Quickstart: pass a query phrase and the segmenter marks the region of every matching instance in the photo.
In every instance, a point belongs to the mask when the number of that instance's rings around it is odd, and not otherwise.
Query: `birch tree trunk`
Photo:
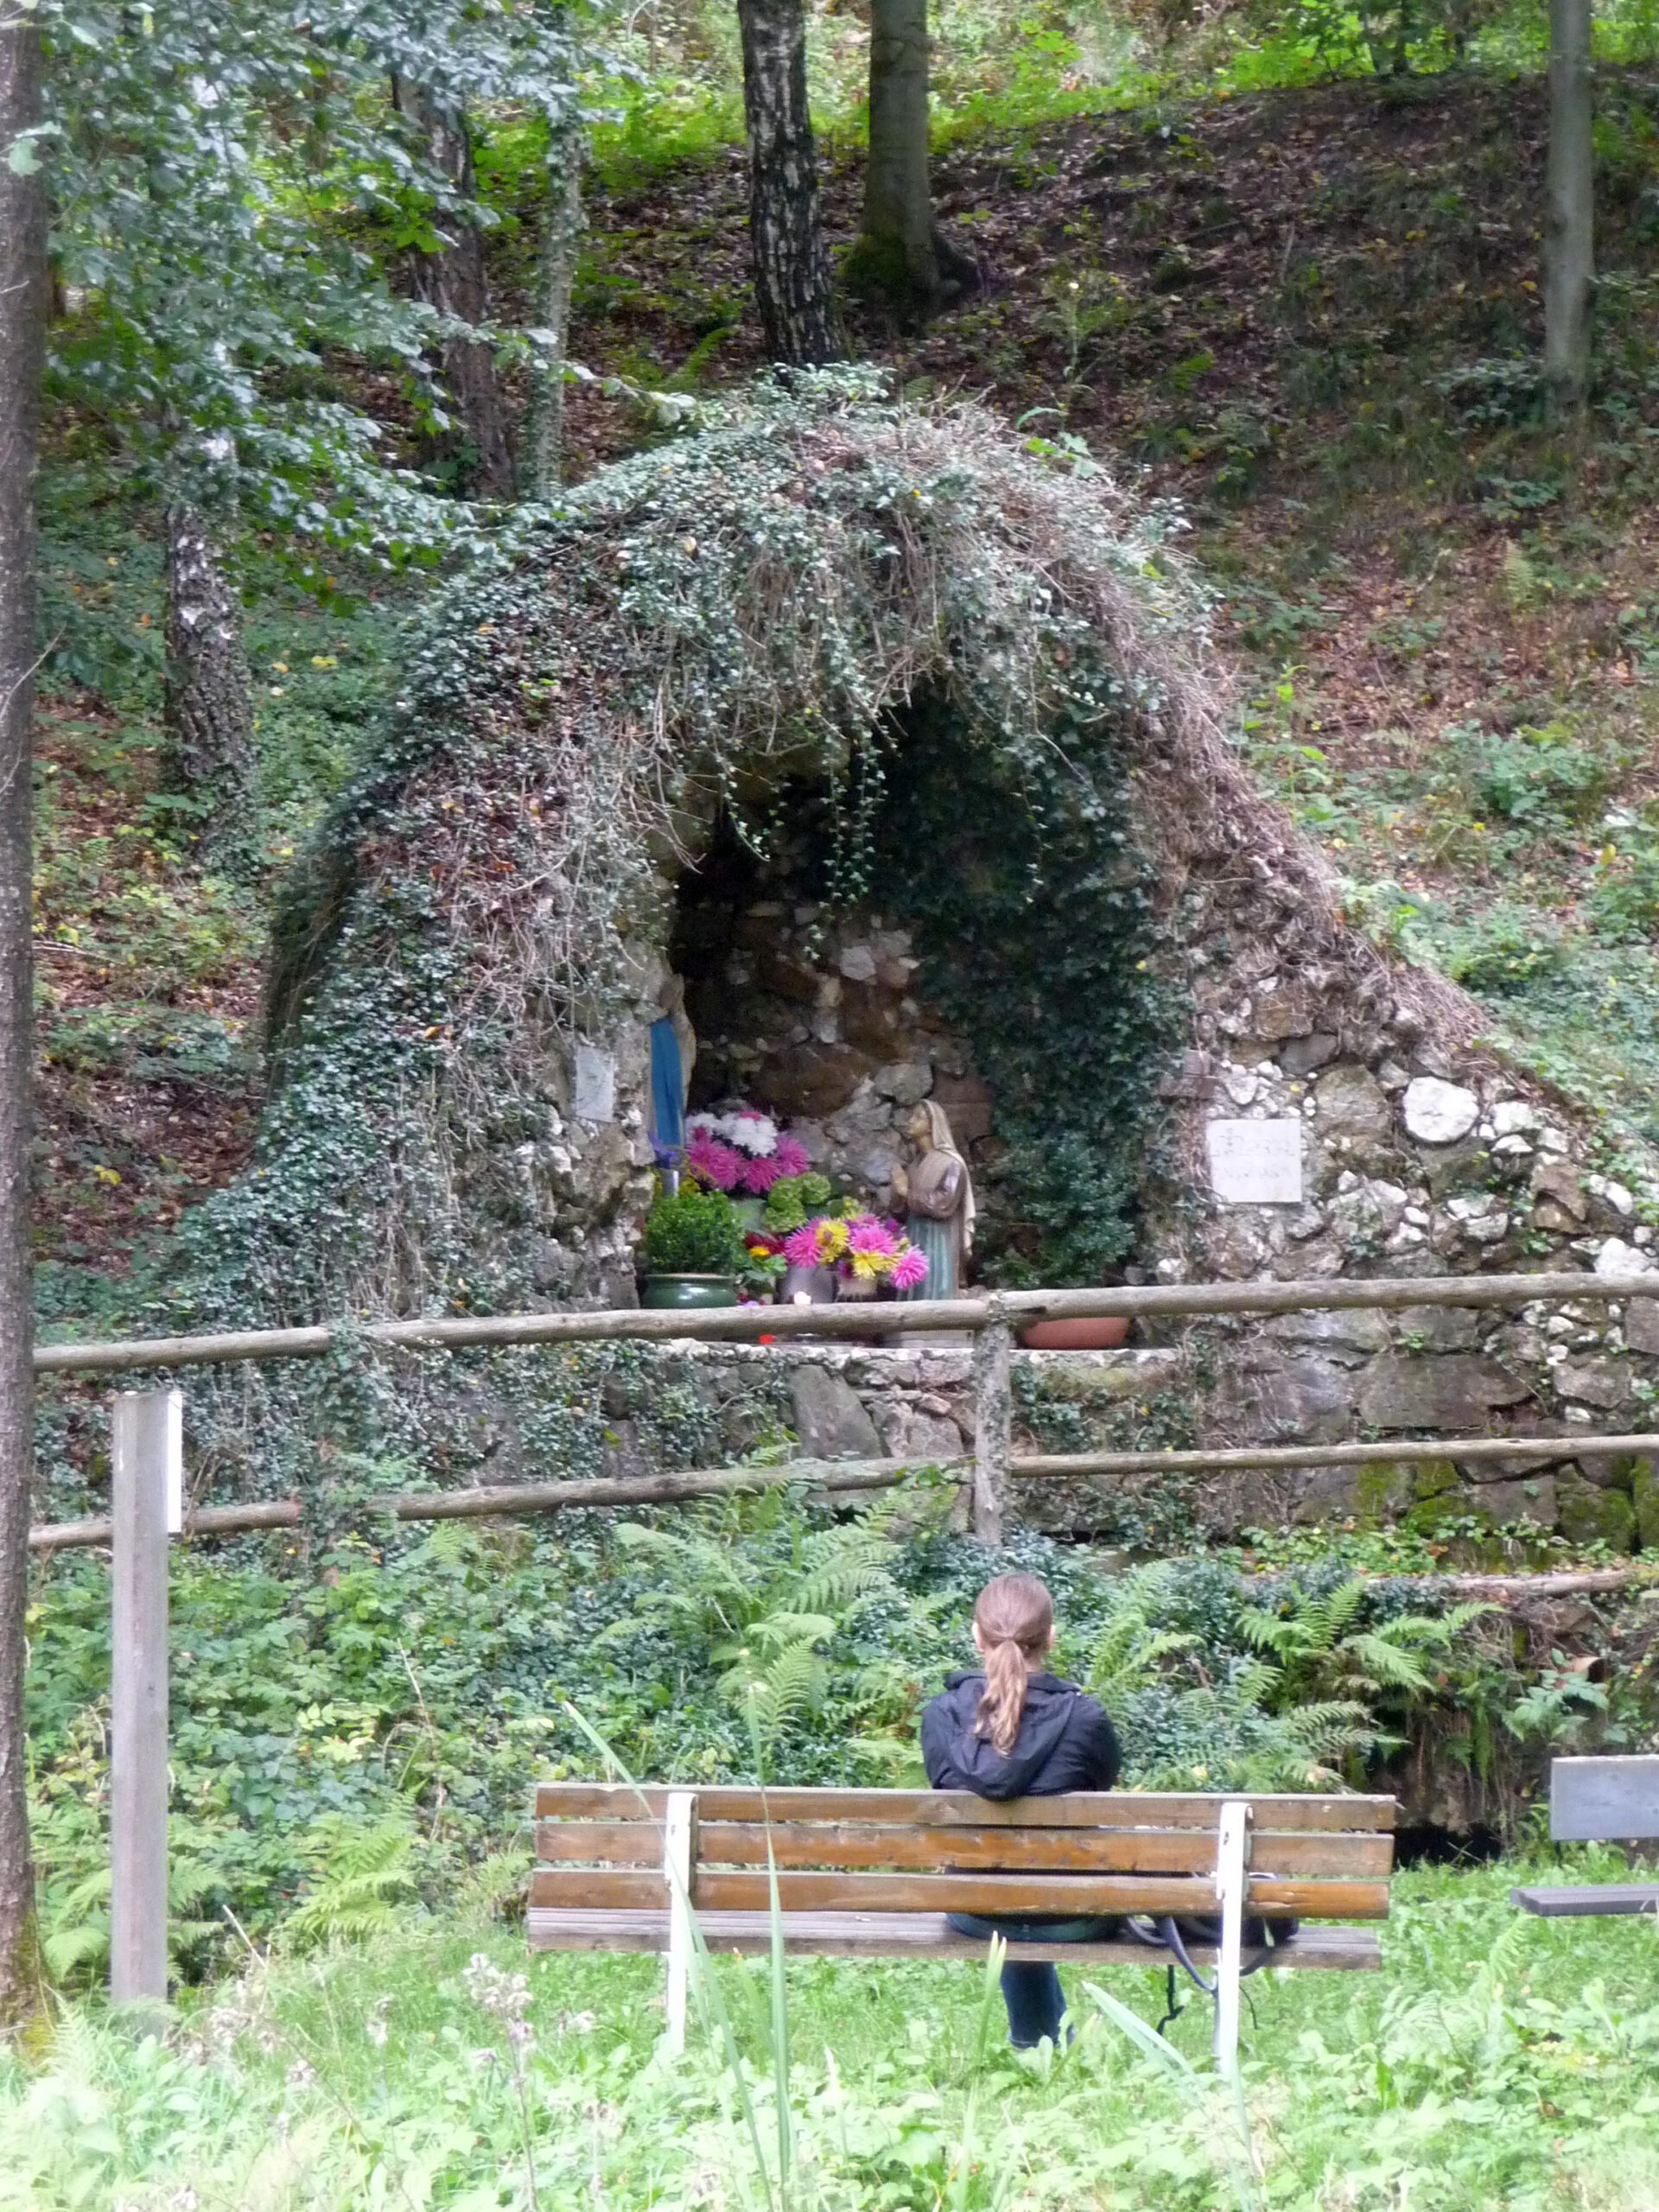
[[[1589,372],[1591,302],[1593,277],[1593,111],[1591,46],[1592,0],[1550,0],[1549,124],[1544,245],[1545,385],[1555,407],[1572,410],[1583,403]]]
[[[33,491],[38,447],[38,400],[48,298],[45,193],[29,134],[41,122],[41,54],[34,12],[12,7],[0,13],[0,2028],[16,2025],[42,2003],[28,1826],[22,1693],[25,1659],[25,1606],[34,1417],[29,1155],[32,1133],[31,730],[33,677],[36,660]]]
[[[164,727],[167,741],[162,777],[167,789],[200,799],[203,808],[196,827],[198,854],[207,863],[233,869],[245,868],[251,856],[251,830],[255,806],[255,764],[250,675],[244,644],[240,607],[213,535],[201,514],[187,504],[175,503],[165,512]]]
[[[550,129],[550,158],[539,238],[532,322],[543,337],[531,374],[521,474],[523,496],[542,503],[555,499],[563,482],[564,397],[570,301],[577,246],[583,222],[581,184],[583,143],[580,122],[575,118]]]
[[[501,501],[513,498],[514,483],[505,407],[491,347],[481,341],[455,335],[443,340],[441,356],[443,380],[456,416],[456,434],[440,441],[440,448],[456,463],[461,488],[469,496]],[[417,251],[411,259],[416,295],[442,315],[476,327],[490,321],[491,306],[482,232],[461,210],[440,210],[434,221],[442,243],[435,251]],[[393,105],[423,140],[432,164],[465,200],[474,198],[474,179],[470,134],[465,115],[444,107],[409,79],[393,79]]]
[[[750,171],[750,239],[755,293],[769,355],[774,362],[798,365],[825,362],[839,356],[828,264],[821,228],[816,154],[806,90],[804,19],[802,0],[739,0]]]

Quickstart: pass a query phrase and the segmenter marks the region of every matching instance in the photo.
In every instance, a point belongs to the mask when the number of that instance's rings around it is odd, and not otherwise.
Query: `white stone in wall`
[[[1536,1109],[1527,1100],[1514,1099],[1499,1102],[1493,1109],[1491,1118],[1496,1134],[1501,1137],[1517,1135],[1537,1128],[1540,1118]]]
[[[1601,1243],[1592,1262],[1594,1272],[1602,1276],[1613,1276],[1645,1274],[1653,1270],[1654,1262],[1649,1253],[1617,1237],[1610,1237]]]
[[[1475,1127],[1480,1112],[1477,1096],[1463,1087],[1431,1075],[1414,1078],[1407,1085],[1402,1106],[1407,1132],[1418,1142],[1438,1145],[1452,1143],[1467,1135]]]
[[[1634,1217],[1636,1202],[1633,1194],[1624,1186],[1598,1173],[1592,1173],[1586,1177],[1586,1187],[1592,1193],[1602,1198],[1611,1208],[1626,1220]]]
[[[1220,1118],[1205,1124],[1212,1192],[1224,1205],[1301,1205],[1303,1198],[1302,1125],[1300,1120],[1254,1120]]]
[[[609,1123],[614,1119],[617,1065],[614,1055],[586,1043],[578,1043],[575,1051],[573,1110],[576,1119],[599,1123]]]

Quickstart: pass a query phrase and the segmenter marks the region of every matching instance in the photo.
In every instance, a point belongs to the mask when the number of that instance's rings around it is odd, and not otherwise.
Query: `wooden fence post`
[[[973,1534],[987,1548],[999,1548],[1003,1541],[1004,1510],[1011,1454],[1011,1331],[1001,1298],[994,1296],[988,1303],[986,1320],[975,1338],[973,1362],[976,1412],[975,1465],[973,1485]]]
[[[118,1394],[113,1400],[111,1814],[111,1996],[115,2005],[160,2004],[166,2000],[168,1953],[168,1535],[181,1504],[181,1399],[177,1390]]]

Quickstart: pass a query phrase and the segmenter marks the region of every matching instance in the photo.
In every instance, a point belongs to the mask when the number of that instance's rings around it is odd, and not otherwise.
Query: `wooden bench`
[[[1344,1970],[1376,1967],[1379,1944],[1373,1927],[1303,1925],[1282,1945],[1254,1948],[1242,1942],[1244,1916],[1322,1923],[1377,1922],[1386,1916],[1396,1807],[1392,1797],[1095,1793],[993,1802],[963,1792],[709,1786],[694,1789],[560,1783],[539,1786],[527,1935],[532,1948],[668,1952],[668,2033],[673,2048],[683,2041],[692,1950],[691,1911],[710,1952],[765,1953],[772,1942],[768,1854],[776,1868],[783,1946],[795,1955],[984,1959],[986,1944],[950,1929],[944,1915],[1221,1915],[1222,1942],[1191,1955],[1216,1967],[1216,2053],[1226,2068],[1236,2063],[1241,1974],[1262,1965]],[[1128,1940],[1010,1942],[1009,1959],[1162,1966],[1166,1954]]]
[[[1550,1832],[1552,1840],[1637,1841],[1659,1839],[1659,1755],[1567,1758],[1554,1759],[1551,1770]],[[1586,1916],[1659,1912],[1659,1883],[1548,1887],[1525,1886],[1510,1890],[1511,1903],[1541,1916]]]

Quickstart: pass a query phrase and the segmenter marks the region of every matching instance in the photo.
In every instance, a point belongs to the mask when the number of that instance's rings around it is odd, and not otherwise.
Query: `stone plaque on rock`
[[[614,1121],[615,1110],[616,1062],[613,1054],[586,1043],[578,1043],[575,1051],[573,1110],[576,1119],[606,1124]]]
[[[1219,1118],[1205,1124],[1211,1185],[1216,1198],[1224,1205],[1301,1205],[1303,1198],[1302,1122],[1294,1118],[1263,1120]]]

